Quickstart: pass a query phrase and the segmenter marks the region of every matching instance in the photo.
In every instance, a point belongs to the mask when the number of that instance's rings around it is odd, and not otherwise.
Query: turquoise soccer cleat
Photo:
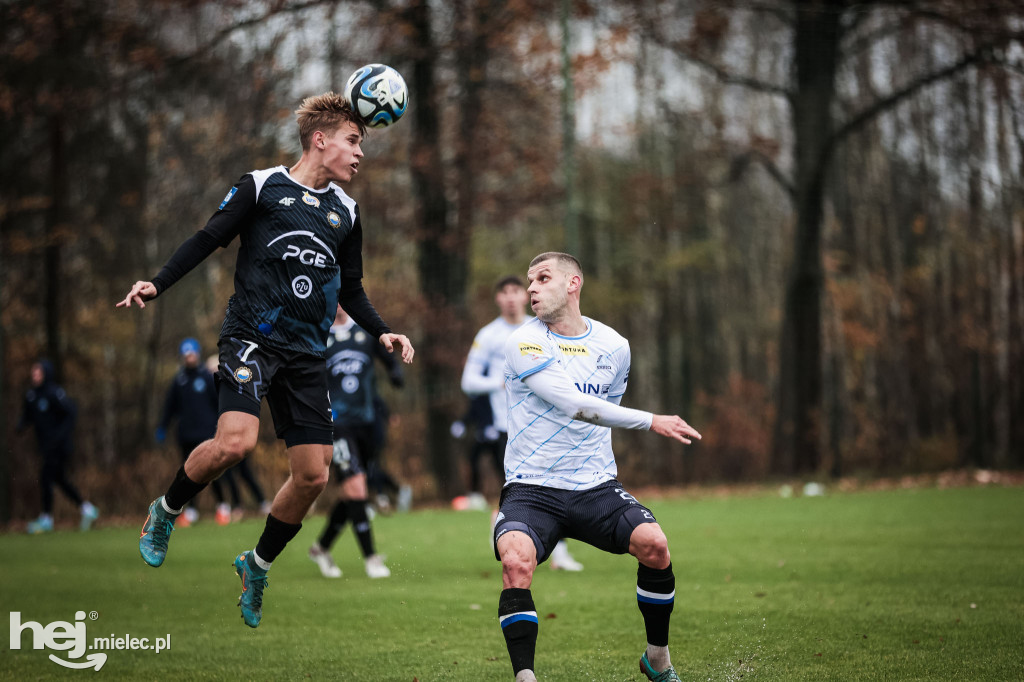
[[[53,522],[51,517],[43,515],[27,524],[27,532],[30,534],[40,534],[54,531],[53,530]]]
[[[268,583],[266,572],[250,566],[248,559],[248,550],[237,556],[233,563],[235,569],[242,582],[242,592],[238,604],[241,610],[241,615],[246,625],[252,628],[259,627],[262,615],[262,600],[263,592]]]
[[[671,666],[660,672],[655,671],[648,660],[646,652],[642,656],[639,663],[641,671],[647,678],[653,682],[682,682],[675,670]]]
[[[99,512],[95,506],[90,503],[85,503],[82,509],[80,523],[80,531],[88,531],[99,516]]]
[[[158,567],[163,563],[166,556],[170,534],[173,530],[176,515],[168,513],[162,506],[162,497],[153,501],[149,507],[149,513],[140,534],[139,547],[141,556],[148,565]]]

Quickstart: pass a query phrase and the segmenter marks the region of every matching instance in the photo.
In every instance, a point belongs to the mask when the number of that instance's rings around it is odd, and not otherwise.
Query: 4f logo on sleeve
[[[296,200],[294,197],[284,197],[277,203],[290,207]]]

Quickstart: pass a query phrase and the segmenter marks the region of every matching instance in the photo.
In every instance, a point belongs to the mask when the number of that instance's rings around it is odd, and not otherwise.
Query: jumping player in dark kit
[[[295,164],[247,173],[233,186],[205,227],[182,244],[153,281],[137,281],[117,307],[145,306],[144,302],[157,297],[214,251],[238,237],[241,243],[235,269],[235,293],[229,300],[219,342],[220,360],[218,375],[219,417],[215,436],[196,447],[163,495],[152,502],[138,544],[144,561],[155,568],[164,562],[175,519],[188,502],[211,481],[252,451],[257,441],[261,400],[267,397],[278,437],[286,442],[291,474],[273,500],[263,532],[255,548],[238,553],[233,563],[243,585],[239,604],[245,624],[257,628],[262,618],[262,602],[269,566],[300,529],[302,519],[327,482],[332,450],[332,426],[324,352],[329,330],[339,304],[391,353],[399,345],[403,362],[411,363],[415,351],[406,336],[393,333],[379,316],[362,288],[362,228],[358,206],[337,184],[350,182],[359,170],[365,127],[341,95],[329,93],[305,99],[296,113],[303,155]]]
[[[508,398],[508,442],[504,463],[506,480],[494,529],[497,556],[502,564],[503,589],[499,601],[499,619],[517,682],[535,682],[534,657],[539,623],[530,588],[536,565],[548,559],[558,540],[569,536],[611,553],[633,555],[638,561],[636,589],[638,606],[645,623],[647,647],[640,659],[641,672],[653,682],[672,682],[680,679],[671,665],[668,647],[669,622],[674,600],[674,577],[666,536],[652,514],[617,482],[610,427],[645,429],[687,444],[701,435],[676,415],[656,415],[618,405],[627,385],[631,359],[628,341],[606,325],[581,315],[579,297],[584,278],[578,260],[571,255],[551,252],[539,255],[530,263],[527,292],[536,317],[513,331],[506,342],[504,373]]]
[[[364,558],[366,574],[371,578],[389,578],[390,573],[381,556],[375,552],[370,520],[367,512],[368,496],[367,475],[370,465],[377,456],[378,439],[375,433],[376,385],[375,358],[384,362],[393,385],[402,385],[401,366],[360,327],[356,325],[339,306],[327,343],[326,356],[331,407],[334,421],[333,469],[340,488],[340,496],[329,514],[328,521],[317,542],[310,547],[308,557],[318,565],[323,577],[334,578],[341,577],[342,573],[330,555],[330,548],[347,523],[351,523]]]

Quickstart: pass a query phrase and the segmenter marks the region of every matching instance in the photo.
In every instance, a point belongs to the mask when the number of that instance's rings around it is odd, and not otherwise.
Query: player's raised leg
[[[497,542],[497,549],[502,565],[503,587],[499,601],[499,620],[506,643],[515,676],[516,682],[532,682],[537,680],[533,670],[538,629],[538,619],[530,589],[533,574],[537,565],[537,551],[532,539],[525,532],[511,531],[501,535]]]
[[[255,446],[258,434],[259,418],[243,412],[229,411],[220,415],[215,438],[204,442],[195,448],[177,473],[174,480],[163,496],[153,501],[149,507],[148,514],[140,535],[139,548],[144,561],[151,566],[158,567],[165,561],[170,536],[175,521],[186,505],[202,490],[225,470],[245,457]]]
[[[248,626],[256,628],[261,622],[263,592],[267,584],[267,572],[271,565],[287,544],[300,530],[302,520],[315,500],[323,490],[328,480],[328,468],[331,458],[331,445],[315,443],[293,445],[288,448],[290,475],[275,497],[262,534],[254,549],[240,553],[232,563],[242,582],[242,592],[239,603],[243,619]]]
[[[669,622],[674,603],[675,581],[666,537],[658,523],[645,523],[636,527],[630,536],[629,553],[638,559],[637,586],[637,602],[645,624],[648,647],[640,660],[640,668],[647,678],[656,682],[672,682],[680,679],[671,664],[668,645]]]

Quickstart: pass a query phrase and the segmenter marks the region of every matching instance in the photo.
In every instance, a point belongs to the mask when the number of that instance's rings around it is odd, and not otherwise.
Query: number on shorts
[[[629,493],[624,490],[620,488],[615,488],[614,491],[624,500],[634,504],[638,504],[637,500]]]
[[[248,347],[240,357],[240,359],[243,363],[246,362],[251,352],[259,347],[255,342],[247,341],[243,341]]]
[[[334,442],[332,459],[334,463],[344,471],[347,471],[350,467],[351,457],[351,453],[346,439],[341,439]]]

